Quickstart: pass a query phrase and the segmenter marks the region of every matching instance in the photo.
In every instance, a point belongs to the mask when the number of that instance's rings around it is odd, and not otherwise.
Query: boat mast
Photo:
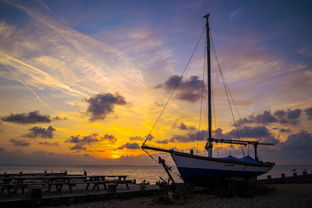
[[[212,146],[213,148],[212,140],[212,136],[211,138],[212,132],[212,101],[211,103],[212,96],[211,77],[211,63],[210,48],[210,44],[209,25],[209,14],[207,14],[207,15],[202,18],[205,18],[206,20],[206,26],[207,52],[207,76],[208,94],[208,141],[206,145],[206,149],[208,150],[208,157],[212,158]]]

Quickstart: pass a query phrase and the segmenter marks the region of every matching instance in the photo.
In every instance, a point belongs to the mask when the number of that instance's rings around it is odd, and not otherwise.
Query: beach
[[[182,202],[177,202],[167,205],[159,203],[159,195],[144,197],[140,197],[122,200],[118,199],[114,199],[105,201],[101,201],[69,205],[56,206],[59,208],[82,208],[86,207],[91,208],[120,208],[125,207],[129,208],[146,207],[158,208],[163,207],[170,207],[174,208],[177,207],[181,208],[186,207],[196,208],[203,207],[232,208],[240,208],[245,207],[256,208],[260,207],[273,208],[294,208],[298,207],[305,208],[311,207],[312,199],[312,184],[278,184],[270,186],[275,188],[275,191],[271,192],[266,195],[257,195],[249,198],[233,196],[228,198],[216,196],[211,194],[199,193],[190,195],[187,200]]]

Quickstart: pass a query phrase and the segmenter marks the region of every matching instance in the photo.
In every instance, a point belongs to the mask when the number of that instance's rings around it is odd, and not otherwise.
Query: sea
[[[24,173],[38,173],[46,171],[49,172],[62,172],[67,171],[68,174],[83,174],[85,170],[88,175],[128,175],[128,179],[135,179],[139,183],[145,180],[146,181],[152,184],[156,184],[156,181],[160,181],[160,176],[167,181],[168,177],[162,166],[158,165],[152,166],[123,165],[89,165],[59,166],[37,165],[0,165],[0,174],[7,173],[18,173],[21,171]],[[305,169],[308,173],[312,173],[312,166],[294,165],[276,165],[271,171],[264,175],[257,177],[261,179],[267,178],[267,175],[271,175],[273,178],[280,177],[282,172],[287,176],[292,176],[294,171],[300,176]],[[175,166],[171,166],[172,171],[172,175],[177,183],[182,181]]]

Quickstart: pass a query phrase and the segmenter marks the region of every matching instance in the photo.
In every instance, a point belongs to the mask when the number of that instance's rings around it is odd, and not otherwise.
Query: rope
[[[203,34],[205,30],[205,27],[202,32],[190,57],[183,71],[183,72],[179,78],[167,101],[160,113],[154,124],[151,129],[149,133],[146,137],[142,145],[142,146],[144,145],[151,134],[155,127],[165,110],[170,101],[182,78],[188,67],[188,66],[192,59],[199,44],[202,38]]]
[[[227,97],[228,103],[232,116],[232,117],[234,124],[235,128],[238,138],[240,138],[240,137],[237,125],[233,111],[231,104],[230,96],[232,98],[231,94],[230,93],[229,89],[222,72],[220,63],[218,57],[215,47],[215,46],[211,33],[210,34],[211,38],[212,48],[213,53],[215,56],[217,63],[218,67],[222,80],[225,91]],[[245,157],[245,154],[242,146],[241,148],[242,152]]]
[[[205,75],[206,59],[204,59],[203,72],[203,79],[202,88],[201,97],[200,112],[199,121],[198,134],[198,138],[197,143],[196,150],[198,150],[198,145],[201,134],[201,127],[202,113],[203,107],[202,109],[203,103],[204,87],[205,87],[204,82],[205,78],[204,80]],[[204,57],[206,57],[206,52],[207,54],[206,46],[205,48]]]

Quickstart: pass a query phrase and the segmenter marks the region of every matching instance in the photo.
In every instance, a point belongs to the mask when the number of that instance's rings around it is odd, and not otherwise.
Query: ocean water
[[[38,173],[46,171],[49,172],[62,172],[66,171],[70,174],[83,174],[86,170],[88,175],[128,175],[128,179],[136,179],[137,182],[141,182],[145,180],[153,184],[160,180],[159,176],[166,180],[168,177],[162,166],[158,165],[152,166],[114,165],[86,165],[64,166],[51,166],[29,165],[25,166],[21,165],[15,166],[17,165],[0,165],[0,174],[7,173],[18,173],[21,171],[24,173]],[[177,174],[177,170],[174,166],[172,169],[173,175],[177,181],[181,182],[181,181]]]
[[[152,184],[155,184],[155,182],[160,180],[159,176],[166,180],[168,177],[165,172],[161,165],[152,166],[114,165],[86,165],[64,166],[49,166],[29,165],[25,166],[19,165],[0,165],[0,174],[5,173],[18,173],[21,171],[24,173],[35,173],[47,171],[48,172],[61,172],[66,171],[70,174],[83,174],[84,170],[87,171],[88,175],[129,175],[129,179],[136,179],[138,183],[144,180],[148,181]],[[285,173],[287,177],[288,176],[292,176],[293,172],[292,170],[297,169],[295,170],[300,176],[305,169],[308,173],[312,173],[312,166],[284,165],[276,165],[270,172],[266,174],[259,177],[260,178],[265,178],[270,174],[273,178],[280,177],[281,173]],[[177,182],[183,182],[178,176],[178,172],[175,166],[172,166],[172,174]]]

